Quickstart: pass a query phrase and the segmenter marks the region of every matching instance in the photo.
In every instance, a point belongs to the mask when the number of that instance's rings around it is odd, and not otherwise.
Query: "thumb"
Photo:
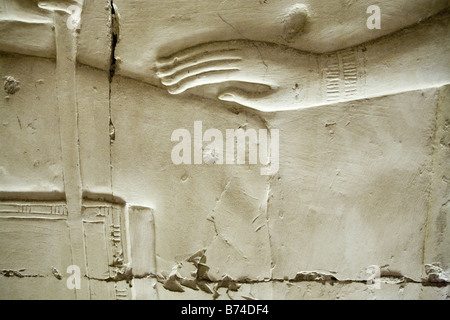
[[[256,106],[261,103],[269,97],[273,93],[275,89],[264,92],[252,92],[246,91],[242,89],[234,87],[232,87],[224,90],[218,95],[218,99],[222,101],[233,102],[247,107],[259,109]]]
[[[248,102],[252,99],[252,95],[251,93],[238,88],[227,88],[227,89],[220,93],[218,97],[219,100],[223,101],[234,102],[242,105],[247,106]]]

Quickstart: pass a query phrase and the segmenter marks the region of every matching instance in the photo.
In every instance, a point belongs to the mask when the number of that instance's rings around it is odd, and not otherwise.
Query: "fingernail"
[[[173,95],[179,94],[178,93],[178,88],[176,87],[174,88],[172,88],[168,89],[168,92]]]
[[[164,84],[166,86],[170,86],[174,84],[174,83],[173,79],[169,78],[162,78],[161,80],[162,84]]]
[[[226,94],[223,94],[219,96],[219,100],[228,101],[230,101],[234,99],[234,95],[233,95],[229,93],[224,93]]]

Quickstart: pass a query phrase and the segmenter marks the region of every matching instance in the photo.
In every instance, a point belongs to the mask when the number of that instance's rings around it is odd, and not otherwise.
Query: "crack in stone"
[[[354,283],[367,284],[368,280],[356,280],[352,279],[340,280],[334,277],[329,278],[317,276],[316,278],[312,276],[298,277],[293,279],[277,278],[258,280],[260,279],[242,279],[236,280],[231,278],[226,274],[222,279],[214,280],[203,278],[193,279],[193,281],[201,281],[210,284],[214,284],[218,285],[218,288],[227,288],[232,291],[238,291],[238,288],[234,287],[245,284],[256,284],[277,282],[282,283],[289,283],[293,284],[298,283],[319,283],[323,284],[327,283],[334,284],[350,284]],[[387,284],[399,284],[399,285],[408,283],[419,284],[426,286],[442,287],[450,285],[450,282],[445,282],[439,283],[428,281],[418,281],[405,277],[391,277],[387,276],[379,278],[381,282]],[[168,278],[151,274],[146,278],[152,278],[157,279],[157,281],[164,284],[165,280],[168,280]],[[236,290],[231,289],[224,283],[232,283],[232,287],[236,288]]]
[[[13,270],[6,269],[0,271],[0,275],[5,277],[12,278],[14,277],[19,278],[35,278],[40,277],[38,278],[46,277],[46,276],[39,274],[23,274],[23,272],[27,269]]]
[[[117,67],[116,49],[119,39],[120,29],[119,18],[119,14],[116,6],[113,1],[110,1],[110,6],[111,10],[110,17],[110,25],[111,47],[110,65],[108,77],[109,81],[109,125],[110,147],[110,174],[111,194],[113,194],[113,176],[112,145],[116,138],[116,132],[115,127],[112,120],[112,86],[113,78],[115,74]]]
[[[222,240],[229,246],[238,252],[241,256],[245,257],[244,253],[242,252],[228,241],[229,240],[222,236],[218,230],[214,215],[215,212],[219,206],[223,198],[229,189],[233,179],[234,179],[234,175],[232,175],[232,176],[227,183],[218,199],[217,200],[214,207],[211,211],[211,213],[207,219],[208,221],[212,222],[214,227],[215,233],[215,237],[220,239]]]

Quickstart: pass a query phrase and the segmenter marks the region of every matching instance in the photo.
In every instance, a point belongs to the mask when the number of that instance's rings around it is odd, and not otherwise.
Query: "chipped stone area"
[[[429,264],[425,265],[425,272],[427,277],[426,280],[431,283],[445,284],[449,284],[450,282],[450,277],[442,268],[442,267],[441,263],[432,263],[434,264]]]
[[[163,299],[183,299],[186,295],[193,299],[233,300],[284,299],[303,299],[307,300],[324,299],[330,300],[391,299],[450,299],[450,283],[440,267],[439,263],[424,266],[428,277],[420,281],[416,281],[400,273],[392,270],[387,266],[381,267],[379,277],[373,282],[368,280],[340,279],[336,278],[335,273],[319,271],[306,271],[298,272],[293,278],[285,277],[274,279],[257,280],[253,279],[234,279],[226,274],[216,280],[211,280],[208,276],[209,268],[207,264],[206,250],[202,249],[184,261],[174,265],[171,271],[148,275],[158,281],[159,296]]]
[[[183,262],[175,265],[169,274],[165,272],[159,273],[154,276],[158,282],[162,284],[164,289],[175,292],[185,292],[187,288],[196,291],[200,290],[207,294],[210,294],[212,299],[216,299],[219,297],[218,290],[221,288],[225,288],[232,291],[238,291],[241,285],[234,279],[227,275],[226,275],[216,282],[212,281],[208,275],[209,268],[207,264],[206,254],[206,250],[201,250]]]
[[[0,271],[0,275],[1,275],[8,278],[13,277],[22,278],[26,278],[33,277],[31,278],[38,277],[44,277],[44,275],[36,274],[29,274],[23,273],[27,271],[26,270],[24,267],[23,269],[15,270],[2,270]]]
[[[295,281],[277,280],[258,282],[246,282],[237,284],[239,288],[236,290],[232,290],[227,287],[218,288],[212,295],[205,291],[200,290],[194,291],[188,288],[183,292],[165,290],[162,284],[158,283],[159,296],[161,299],[174,300],[182,299],[188,294],[191,299],[197,299],[208,300],[212,298],[219,300],[330,300],[433,300],[450,299],[450,286],[430,286],[419,283],[405,282],[400,283],[392,280],[383,278],[380,282],[380,288],[376,289],[369,286],[365,282],[355,281]],[[218,285],[215,283],[209,283],[209,287]]]
[[[8,94],[14,94],[20,90],[20,82],[15,79],[11,76],[8,76],[4,78],[4,91]]]
[[[61,280],[62,280],[62,276],[58,269],[54,267],[50,268],[52,269],[52,273],[55,277],[56,279]]]
[[[379,0],[382,28],[368,28],[370,0],[247,1],[207,0],[189,1],[95,0],[52,1],[0,0],[0,75],[3,87],[0,109],[0,299],[135,300],[203,299],[208,300],[450,300],[450,67],[449,0]],[[244,152],[225,153],[238,145],[240,138],[206,140],[212,130],[226,136],[228,131],[250,134],[243,138]],[[178,129],[194,133],[183,136],[182,163],[173,162]],[[266,143],[251,138],[251,132],[265,132]],[[261,163],[254,164],[255,148]]]

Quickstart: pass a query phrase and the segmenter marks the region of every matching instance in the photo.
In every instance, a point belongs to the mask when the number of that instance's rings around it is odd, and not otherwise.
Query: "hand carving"
[[[159,59],[156,65],[158,76],[171,94],[180,94],[190,89],[206,85],[219,84],[231,84],[219,91],[217,96],[219,100],[232,102],[265,112],[300,108],[308,98],[306,84],[314,78],[317,82],[318,73],[317,68],[317,57],[311,54],[301,52],[291,48],[275,44],[242,40],[206,43],[176,53],[169,57]],[[265,90],[248,91],[248,84],[264,86]]]

